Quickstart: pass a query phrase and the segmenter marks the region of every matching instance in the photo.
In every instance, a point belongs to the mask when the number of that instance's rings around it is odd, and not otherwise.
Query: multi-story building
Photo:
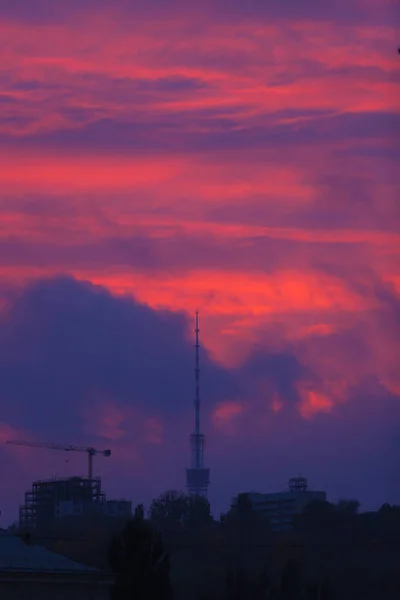
[[[91,479],[79,477],[59,479],[41,480],[33,482],[31,490],[25,493],[25,504],[19,508],[19,524],[21,529],[37,529],[45,527],[65,517],[114,516],[130,518],[131,514],[131,501],[107,501],[104,491],[102,491],[100,478]]]
[[[250,501],[254,510],[260,513],[268,522],[271,530],[278,531],[290,530],[292,527],[293,516],[302,512],[306,505],[313,501],[326,501],[326,493],[322,491],[316,491],[308,490],[308,484],[306,478],[298,477],[289,480],[289,489],[281,492],[271,493],[248,492],[244,494]],[[232,500],[231,507],[232,511],[236,509],[238,502],[238,495]]]

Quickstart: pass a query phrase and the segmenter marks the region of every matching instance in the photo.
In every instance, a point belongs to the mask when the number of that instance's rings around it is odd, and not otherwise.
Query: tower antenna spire
[[[200,347],[199,340],[199,315],[196,311],[195,326],[195,399],[194,403],[195,409],[195,434],[200,436],[200,374],[199,351]],[[198,455],[196,458],[196,463],[198,463],[200,458]],[[199,467],[200,463],[195,466]]]
[[[204,468],[204,454],[205,436],[201,433],[200,424],[200,369],[199,318],[199,314],[197,310],[195,317],[195,367],[194,371],[195,377],[195,394],[194,403],[195,415],[194,432],[190,435],[191,455],[191,468],[186,470],[186,477],[187,489],[189,494],[207,497],[209,481],[209,469]]]

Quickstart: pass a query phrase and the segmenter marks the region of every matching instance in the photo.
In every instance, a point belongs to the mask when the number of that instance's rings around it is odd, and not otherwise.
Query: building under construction
[[[118,501],[112,500],[107,502],[105,493],[101,488],[101,478],[92,478],[73,477],[60,479],[40,480],[33,482],[31,490],[25,493],[25,504],[19,508],[19,524],[21,529],[25,530],[40,529],[53,524],[57,521],[67,517],[110,516],[130,518],[132,511],[131,502],[124,500]]]

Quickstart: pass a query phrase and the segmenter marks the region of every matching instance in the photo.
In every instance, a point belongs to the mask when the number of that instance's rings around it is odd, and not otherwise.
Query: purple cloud
[[[182,0],[173,0],[167,3],[162,0],[150,0],[144,4],[138,1],[118,0],[112,3],[108,0],[72,0],[66,5],[56,5],[50,0],[36,0],[34,5],[27,0],[15,0],[12,4],[2,5],[0,12],[0,16],[19,19],[30,22],[56,22],[62,19],[76,17],[80,14],[84,14],[96,12],[109,13],[111,17],[117,13],[126,18],[138,16],[142,18],[171,17],[171,15],[190,14],[197,17],[211,14],[216,19],[223,17],[229,21],[240,19],[312,19],[318,21],[332,20],[344,23],[362,22],[372,16],[380,17],[380,22],[392,15],[396,15],[397,8],[395,3],[387,3],[378,11],[369,0],[336,0],[335,3],[322,4],[317,0],[304,0],[300,3],[296,0],[287,0],[283,3],[278,0],[272,0],[268,3],[261,0],[205,0],[201,6],[190,6]]]
[[[112,119],[101,119],[83,126],[44,133],[30,134],[16,137],[3,133],[0,137],[0,145],[14,145],[20,148],[32,147],[85,150],[100,152],[128,153],[133,155],[143,152],[197,152],[233,150],[248,150],[255,151],[274,147],[281,149],[292,146],[329,144],[341,142],[347,145],[354,141],[364,145],[366,141],[383,140],[394,145],[397,138],[400,134],[400,115],[395,113],[368,112],[325,116],[317,110],[313,118],[291,124],[287,124],[279,121],[296,115],[301,119],[305,112],[291,110],[286,113],[281,111],[267,116],[258,124],[250,124],[238,127],[234,120],[221,120],[220,116],[215,123],[217,127],[213,128],[213,120],[203,120],[203,125],[209,129],[205,131],[185,131],[185,123],[197,116],[192,113],[156,117],[147,122],[139,118],[136,122],[122,122]]]
[[[0,333],[0,375],[2,382],[2,422],[31,438],[114,446],[121,452],[125,443],[143,439],[149,426],[151,438],[158,434],[158,418],[165,425],[168,436],[163,442],[144,447],[146,470],[135,471],[135,487],[140,486],[142,499],[150,501],[151,495],[171,486],[173,481],[182,486],[188,434],[190,430],[193,390],[193,348],[188,333],[187,319],[183,315],[155,311],[131,300],[114,298],[103,289],[67,277],[38,282],[24,291],[2,325]],[[238,488],[268,490],[282,487],[289,476],[301,472],[308,476],[315,487],[326,487],[330,497],[350,494],[358,497],[368,505],[398,498],[392,461],[399,461],[400,402],[375,376],[363,379],[351,388],[346,403],[338,403],[329,414],[316,414],[310,421],[299,415],[299,383],[306,381],[317,387],[324,383],[320,376],[297,357],[307,356],[306,346],[286,344],[286,349],[279,352],[256,348],[241,368],[230,371],[217,366],[202,349],[202,387],[205,429],[208,435],[207,460],[213,472],[212,499],[216,511],[226,508],[230,497]],[[333,349],[346,347],[349,357],[361,361],[362,329],[309,340],[307,344],[320,344],[320,354],[329,354]],[[217,430],[213,412],[226,401],[239,402],[245,408],[235,435]],[[133,467],[123,458],[112,465],[103,465],[110,488],[133,494],[122,471]],[[105,397],[108,423],[116,410],[122,437],[116,441],[106,439],[96,425]],[[398,318],[398,300],[386,286],[377,292],[383,303],[390,302]],[[5,502],[10,512],[16,489],[21,491],[12,478]],[[285,402],[283,408],[275,414],[272,409],[275,393]],[[377,473],[375,489],[369,489],[371,464]],[[28,487],[32,472],[24,475]],[[89,442],[87,423],[92,424]]]

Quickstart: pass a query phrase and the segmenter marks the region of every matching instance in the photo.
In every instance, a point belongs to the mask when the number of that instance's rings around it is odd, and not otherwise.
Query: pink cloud
[[[205,417],[216,484],[235,493],[238,478],[250,484],[263,476],[278,485],[279,473],[256,459],[269,453],[282,456],[278,467],[289,472],[296,467],[291,445],[302,448],[301,460],[323,482],[313,457],[323,455],[334,474],[336,468],[329,444],[339,430],[349,449],[354,430],[359,462],[364,460],[365,441],[379,421],[389,440],[391,422],[383,407],[397,415],[389,397],[400,389],[398,370],[398,309],[400,249],[398,203],[398,60],[394,2],[350,1],[327,4],[319,2],[207,1],[197,5],[151,0],[147,3],[71,1],[60,6],[46,0],[34,3],[17,0],[0,10],[1,59],[7,67],[0,80],[0,187],[0,308],[3,312],[26,293],[25,285],[62,273],[102,286],[114,294],[116,322],[129,299],[139,301],[155,313],[167,309],[172,315],[202,312],[202,344],[209,353],[208,371],[238,378],[235,389],[206,388]],[[74,433],[113,446],[113,460],[97,464],[112,489],[134,493],[121,485],[122,473],[132,472],[150,496],[159,481],[181,484],[188,441],[176,440],[177,431],[190,431],[190,403],[179,412],[174,403],[191,396],[191,382],[174,389],[169,402],[161,403],[162,395],[136,388],[124,361],[130,345],[119,356],[129,393],[117,387],[115,372],[104,367],[113,361],[99,341],[75,369],[75,376],[87,367],[90,376],[69,402],[80,402],[78,411],[64,414],[65,404],[48,404],[46,411],[67,437]],[[68,463],[44,451],[40,466],[25,450],[7,449],[13,468],[21,468],[26,485],[33,476],[82,467],[76,456]],[[0,428],[0,438],[23,431],[36,440],[48,433],[27,408],[25,426],[17,426],[12,408],[20,406],[4,394],[0,405],[11,414]],[[10,360],[29,377],[32,358],[25,343],[9,356],[10,343],[3,340],[4,374],[11,377]],[[34,339],[7,316],[7,325],[37,348],[46,331],[46,318],[55,310],[52,302],[30,325],[42,335]],[[188,373],[193,367],[181,345],[176,376],[165,376],[164,387],[181,381],[182,361]],[[106,330],[117,350],[126,339],[127,324],[114,339],[112,330]],[[57,371],[76,383],[66,361],[58,360]],[[173,354],[170,345],[156,367],[158,371]],[[44,364],[56,356],[51,336]],[[21,403],[31,401],[19,388],[11,386]],[[359,399],[373,388],[374,396],[366,407]],[[92,354],[103,367],[89,371]],[[40,369],[40,353],[35,352],[36,378]],[[92,321],[88,312],[77,333]],[[76,36],[77,22],[85,34]]]
[[[229,435],[234,435],[238,433],[238,427],[240,427],[241,417],[246,410],[242,403],[235,401],[223,401],[216,406],[212,414],[212,422],[215,429]]]

